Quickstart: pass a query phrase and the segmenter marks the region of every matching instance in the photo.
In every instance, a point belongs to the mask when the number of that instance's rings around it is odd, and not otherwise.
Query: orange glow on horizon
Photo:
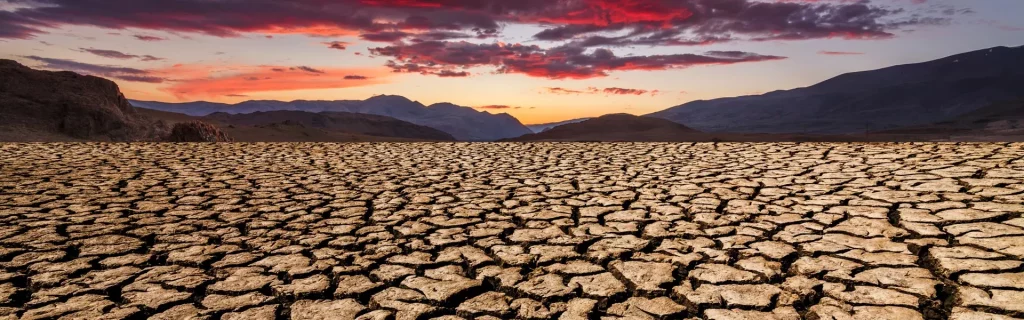
[[[271,66],[230,66],[226,67],[199,65],[176,65],[172,67],[153,71],[157,74],[163,75],[169,79],[170,85],[159,88],[160,91],[170,94],[180,101],[188,101],[200,99],[216,101],[221,99],[247,97],[253,93],[300,90],[305,89],[332,89],[374,85],[383,83],[392,73],[382,68],[326,68]]]

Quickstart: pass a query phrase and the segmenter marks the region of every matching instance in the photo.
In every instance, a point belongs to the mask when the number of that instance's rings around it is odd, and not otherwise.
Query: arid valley
[[[1024,145],[1017,143],[960,144],[764,143],[274,143],[241,144],[51,143],[0,144],[0,319],[828,319],[1010,319],[1024,315]]]
[[[1024,0],[0,0],[0,320],[1024,320]]]

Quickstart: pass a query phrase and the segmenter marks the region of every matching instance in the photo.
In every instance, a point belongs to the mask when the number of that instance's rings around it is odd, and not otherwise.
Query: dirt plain
[[[802,319],[1014,319],[1024,315],[1024,144],[876,143],[306,143],[158,144],[49,143],[43,144],[0,144],[0,319]]]

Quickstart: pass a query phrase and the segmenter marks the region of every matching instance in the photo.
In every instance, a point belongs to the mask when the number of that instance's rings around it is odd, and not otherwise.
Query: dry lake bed
[[[823,144],[725,143],[709,144],[608,143],[206,144],[81,144],[0,144],[0,319],[802,319],[1010,319],[1024,315],[1024,144]]]

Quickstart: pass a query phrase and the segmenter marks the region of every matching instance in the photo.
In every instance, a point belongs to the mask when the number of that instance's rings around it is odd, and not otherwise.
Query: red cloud
[[[475,33],[479,37],[495,36],[503,24],[540,23],[551,27],[535,36],[541,40],[568,40],[601,43],[600,34],[607,31],[629,31],[604,45],[688,45],[748,39],[803,39],[824,38],[847,34],[854,39],[872,39],[892,35],[891,31],[916,25],[942,23],[950,19],[940,14],[908,17],[899,10],[865,1],[784,1],[768,2],[760,0],[524,0],[289,0],[227,0],[217,1],[195,0],[158,1],[118,0],[92,1],[72,0],[39,0],[11,11],[0,11],[0,38],[27,38],[51,28],[73,25],[82,25],[116,29],[128,28],[233,37],[250,31],[268,34],[355,35],[378,42],[403,39],[425,31],[455,31]],[[139,40],[163,40],[158,37],[138,35]]]
[[[860,40],[892,38],[897,30],[924,25],[947,23],[951,16],[940,12],[909,15],[897,8],[865,0],[846,1],[684,0],[291,0],[185,0],[163,1],[119,0],[35,0],[8,11],[0,10],[0,38],[26,39],[53,29],[80,26],[151,31],[231,37],[254,33],[270,38],[275,34],[301,34],[313,36],[355,36],[367,41],[386,42],[391,46],[371,49],[373,55],[390,57],[387,67],[396,72],[409,72],[446,77],[468,77],[473,66],[491,68],[498,73],[513,73],[552,79],[584,79],[607,76],[609,72],[635,70],[662,70],[695,66],[776,60],[784,57],[748,53],[724,53],[618,56],[609,47],[636,46],[693,46],[735,41],[772,41],[834,38]],[[540,25],[547,28],[532,36],[545,46],[531,45],[476,44],[452,39],[487,38],[499,36],[504,26],[518,24]],[[135,38],[144,41],[160,41],[168,39],[136,33]],[[330,48],[345,50],[347,43],[325,42]]]
[[[692,16],[693,12],[687,6],[669,5],[662,1],[640,0],[585,0],[574,3],[570,2],[562,4],[562,8],[556,7],[543,10],[532,16],[526,14],[525,19],[539,22],[559,24],[608,26],[627,24],[644,24],[662,27],[670,27],[673,21],[682,21]]]
[[[427,41],[409,45],[397,45],[370,49],[372,54],[394,58],[387,64],[393,71],[440,75],[457,74],[453,69],[487,66],[495,67],[497,73],[517,73],[535,77],[555,79],[583,79],[607,76],[609,71],[646,70],[662,70],[702,65],[728,64],[785,59],[781,57],[742,52],[709,52],[704,55],[688,54],[638,56],[619,57],[608,49],[596,49],[589,53],[582,47],[559,47],[545,50],[537,46],[494,44],[477,44],[466,42],[451,42]]]
[[[520,109],[520,107],[513,107],[505,105],[488,105],[486,106],[480,106],[475,108],[480,109],[488,109],[492,110],[511,109]]]
[[[626,95],[641,95],[645,94],[649,92],[648,90],[634,89],[618,88],[615,87],[611,88],[606,88],[601,91],[609,94]]]

